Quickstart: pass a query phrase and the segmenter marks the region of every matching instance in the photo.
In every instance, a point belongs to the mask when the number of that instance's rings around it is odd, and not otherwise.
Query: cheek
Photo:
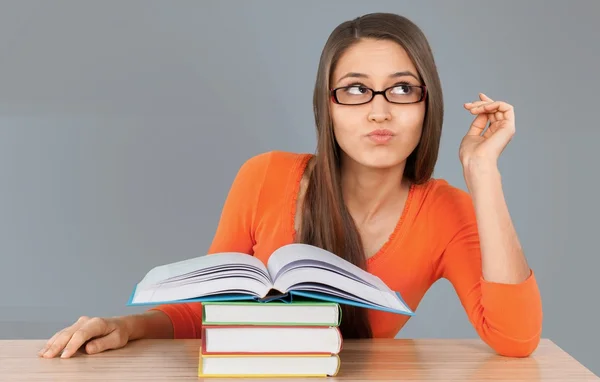
[[[416,107],[410,110],[399,111],[393,114],[392,123],[398,129],[399,133],[404,135],[405,137],[404,141],[410,141],[419,140],[422,132],[424,117],[424,107]]]
[[[348,125],[349,123],[356,122],[358,118],[358,114],[356,113],[357,109],[347,109],[340,107],[336,105],[331,108],[331,116],[334,126],[338,126],[343,127]]]
[[[334,133],[341,139],[348,134],[359,131],[364,124],[364,112],[361,113],[358,108],[350,109],[346,109],[335,106],[331,108],[331,116],[334,128]]]

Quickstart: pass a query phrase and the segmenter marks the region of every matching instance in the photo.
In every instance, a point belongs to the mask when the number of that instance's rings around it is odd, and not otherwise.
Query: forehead
[[[380,79],[387,78],[390,74],[401,71],[410,71],[417,74],[416,68],[412,61],[403,47],[394,41],[386,40],[363,39],[349,48],[342,55],[339,60],[333,74],[333,81],[337,81],[340,77],[349,72],[363,73],[374,79]]]

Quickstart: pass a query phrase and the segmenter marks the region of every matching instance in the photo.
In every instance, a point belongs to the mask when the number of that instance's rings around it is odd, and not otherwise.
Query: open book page
[[[291,244],[280,248],[271,255],[267,267],[274,282],[274,288],[282,292],[295,291],[308,291],[325,293],[365,304],[372,304],[404,311],[411,311],[394,292],[377,277],[334,254],[317,247],[301,244]]]
[[[132,300],[133,303],[168,301],[199,297],[223,293],[243,293],[264,297],[272,287],[271,281],[266,268],[260,260],[250,255],[241,253],[224,253],[216,255],[206,255],[156,267],[149,271],[138,285]]]
[[[192,275],[204,274],[216,271],[226,267],[231,267],[234,269],[245,269],[257,274],[262,275],[267,282],[270,282],[270,277],[263,263],[258,259],[251,255],[240,253],[231,252],[229,253],[221,253],[216,256],[210,255],[206,255],[160,266],[155,267],[149,271],[138,285],[141,286],[154,284]]]
[[[298,243],[286,245],[274,251],[268,261],[267,267],[272,279],[275,281],[281,276],[279,274],[286,271],[290,268],[301,266],[303,262],[307,265],[311,267],[319,265],[326,266],[330,269],[336,269],[350,277],[354,278],[374,287],[381,290],[389,291],[389,288],[377,277],[332,253],[317,247]]]

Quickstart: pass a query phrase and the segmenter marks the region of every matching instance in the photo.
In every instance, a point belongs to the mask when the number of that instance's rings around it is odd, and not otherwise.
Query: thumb
[[[481,113],[474,119],[467,133],[467,135],[478,135],[478,136],[482,134],[486,127],[488,122],[488,115],[485,113]]]
[[[507,128],[500,128],[491,135],[487,140],[493,148],[494,154],[498,157],[501,155],[513,137],[514,132]]]
[[[113,331],[107,335],[103,337],[95,339],[91,341],[86,345],[85,349],[88,354],[93,354],[101,352],[110,349],[114,349],[122,347],[127,343],[127,339],[121,331],[117,329]]]

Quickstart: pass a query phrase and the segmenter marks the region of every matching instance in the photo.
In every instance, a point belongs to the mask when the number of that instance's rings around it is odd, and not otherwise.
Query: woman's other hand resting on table
[[[143,338],[173,338],[173,331],[172,324],[167,315],[159,311],[150,311],[142,314],[117,317],[103,318],[97,317],[91,318],[84,316],[80,317],[75,323],[54,334],[40,351],[38,355],[45,358],[53,358],[57,356],[68,358],[72,356],[80,349],[88,354],[95,354],[108,350],[122,348],[130,341]]]

